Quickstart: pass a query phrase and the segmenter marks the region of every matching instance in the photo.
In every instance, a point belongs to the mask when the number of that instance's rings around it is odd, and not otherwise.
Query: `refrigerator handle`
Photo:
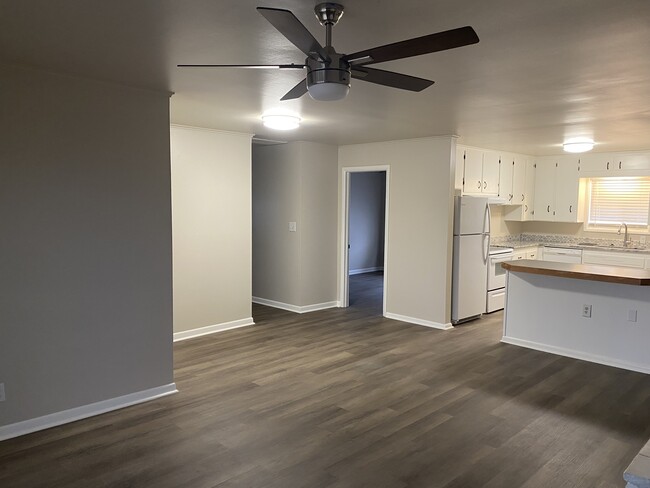
[[[486,203],[486,214],[485,214],[487,218],[487,233],[490,234],[491,234],[491,211],[488,203]]]
[[[486,209],[485,216],[487,219],[487,231],[484,235],[484,237],[487,236],[487,245],[485,249],[484,262],[486,264],[488,263],[489,255],[490,244],[491,234],[491,211],[487,202],[486,204]],[[484,227],[485,230],[485,224]]]

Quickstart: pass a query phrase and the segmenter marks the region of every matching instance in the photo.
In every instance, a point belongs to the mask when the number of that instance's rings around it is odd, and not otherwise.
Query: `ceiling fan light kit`
[[[345,8],[340,3],[324,2],[315,6],[314,11],[319,21],[326,29],[326,43],[324,48],[290,10],[258,7],[258,12],[268,20],[274,27],[307,56],[304,64],[288,63],[277,65],[177,65],[181,67],[208,67],[219,68],[223,67],[273,69],[307,69],[307,76],[282,97],[281,100],[297,99],[308,93],[314,100],[325,101],[341,100],[346,97],[350,89],[351,78],[359,79],[367,82],[414,92],[419,92],[432,85],[433,81],[389,71],[368,67],[368,65],[432,53],[478,43],[479,39],[472,27],[467,26],[377,47],[350,54],[337,53],[332,44],[332,29],[342,17]]]

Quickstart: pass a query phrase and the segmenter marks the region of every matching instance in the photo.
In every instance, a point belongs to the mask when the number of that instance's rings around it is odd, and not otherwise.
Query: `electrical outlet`
[[[592,314],[592,305],[586,304],[584,304],[582,310],[582,316],[587,318],[591,318]]]
[[[296,222],[289,222],[289,231],[292,232],[296,232],[297,230],[297,226]]]
[[[0,402],[2,402],[6,400],[5,393],[4,383],[0,383]]]

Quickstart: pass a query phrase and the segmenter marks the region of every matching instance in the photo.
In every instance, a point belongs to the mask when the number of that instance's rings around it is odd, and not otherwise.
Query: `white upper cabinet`
[[[535,199],[533,220],[563,222],[581,222],[583,217],[582,205],[584,200],[584,185],[580,184],[577,158],[567,157],[558,157],[556,158],[540,158],[536,163],[535,186]]]
[[[491,152],[485,152],[483,156],[483,194],[498,196],[499,188],[499,180],[500,158],[499,153]]]
[[[578,213],[580,200],[579,181],[578,161],[573,160],[560,160],[556,165],[556,177],[555,220],[562,222],[577,222],[581,221]]]
[[[514,156],[505,153],[501,155],[499,182],[499,190],[498,194],[499,198],[504,200],[508,204],[513,204],[513,168]]]
[[[650,153],[646,152],[621,152],[619,153],[594,153],[581,155],[580,160],[580,177],[601,176],[642,176],[650,174]]]
[[[546,160],[539,160],[536,164],[535,183],[534,220],[547,221],[555,221],[555,178],[556,162],[553,160]]]
[[[459,149],[457,153],[457,158],[461,157],[464,164],[463,181],[462,189],[464,194],[480,194],[486,196],[494,196],[498,195],[499,187],[499,156],[494,152],[471,148],[464,147]]]
[[[533,208],[535,188],[535,174],[536,168],[532,158],[520,155],[514,155],[509,165],[512,172],[512,199],[508,202],[509,204],[504,213],[504,219],[507,221],[524,221],[533,220]],[[505,164],[502,158],[502,169]]]
[[[510,203],[516,205],[518,204],[523,206],[526,201],[526,172],[528,159],[522,156],[516,155],[512,162],[513,173],[512,184],[512,191],[513,197]]]
[[[462,152],[464,155],[464,166],[463,189],[463,193],[468,194],[481,194],[483,186],[482,168],[483,164],[483,151],[466,147]]]

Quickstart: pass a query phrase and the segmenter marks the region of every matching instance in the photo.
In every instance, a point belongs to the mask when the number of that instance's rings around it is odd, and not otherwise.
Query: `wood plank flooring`
[[[520,487],[623,487],[622,472],[650,436],[650,376],[501,344],[501,312],[446,332],[381,318],[381,274],[353,276],[351,307],[299,315],[266,307],[254,305],[255,325],[175,344],[175,376],[180,392],[173,396],[0,443],[0,486],[8,488],[61,487],[313,488]]]

